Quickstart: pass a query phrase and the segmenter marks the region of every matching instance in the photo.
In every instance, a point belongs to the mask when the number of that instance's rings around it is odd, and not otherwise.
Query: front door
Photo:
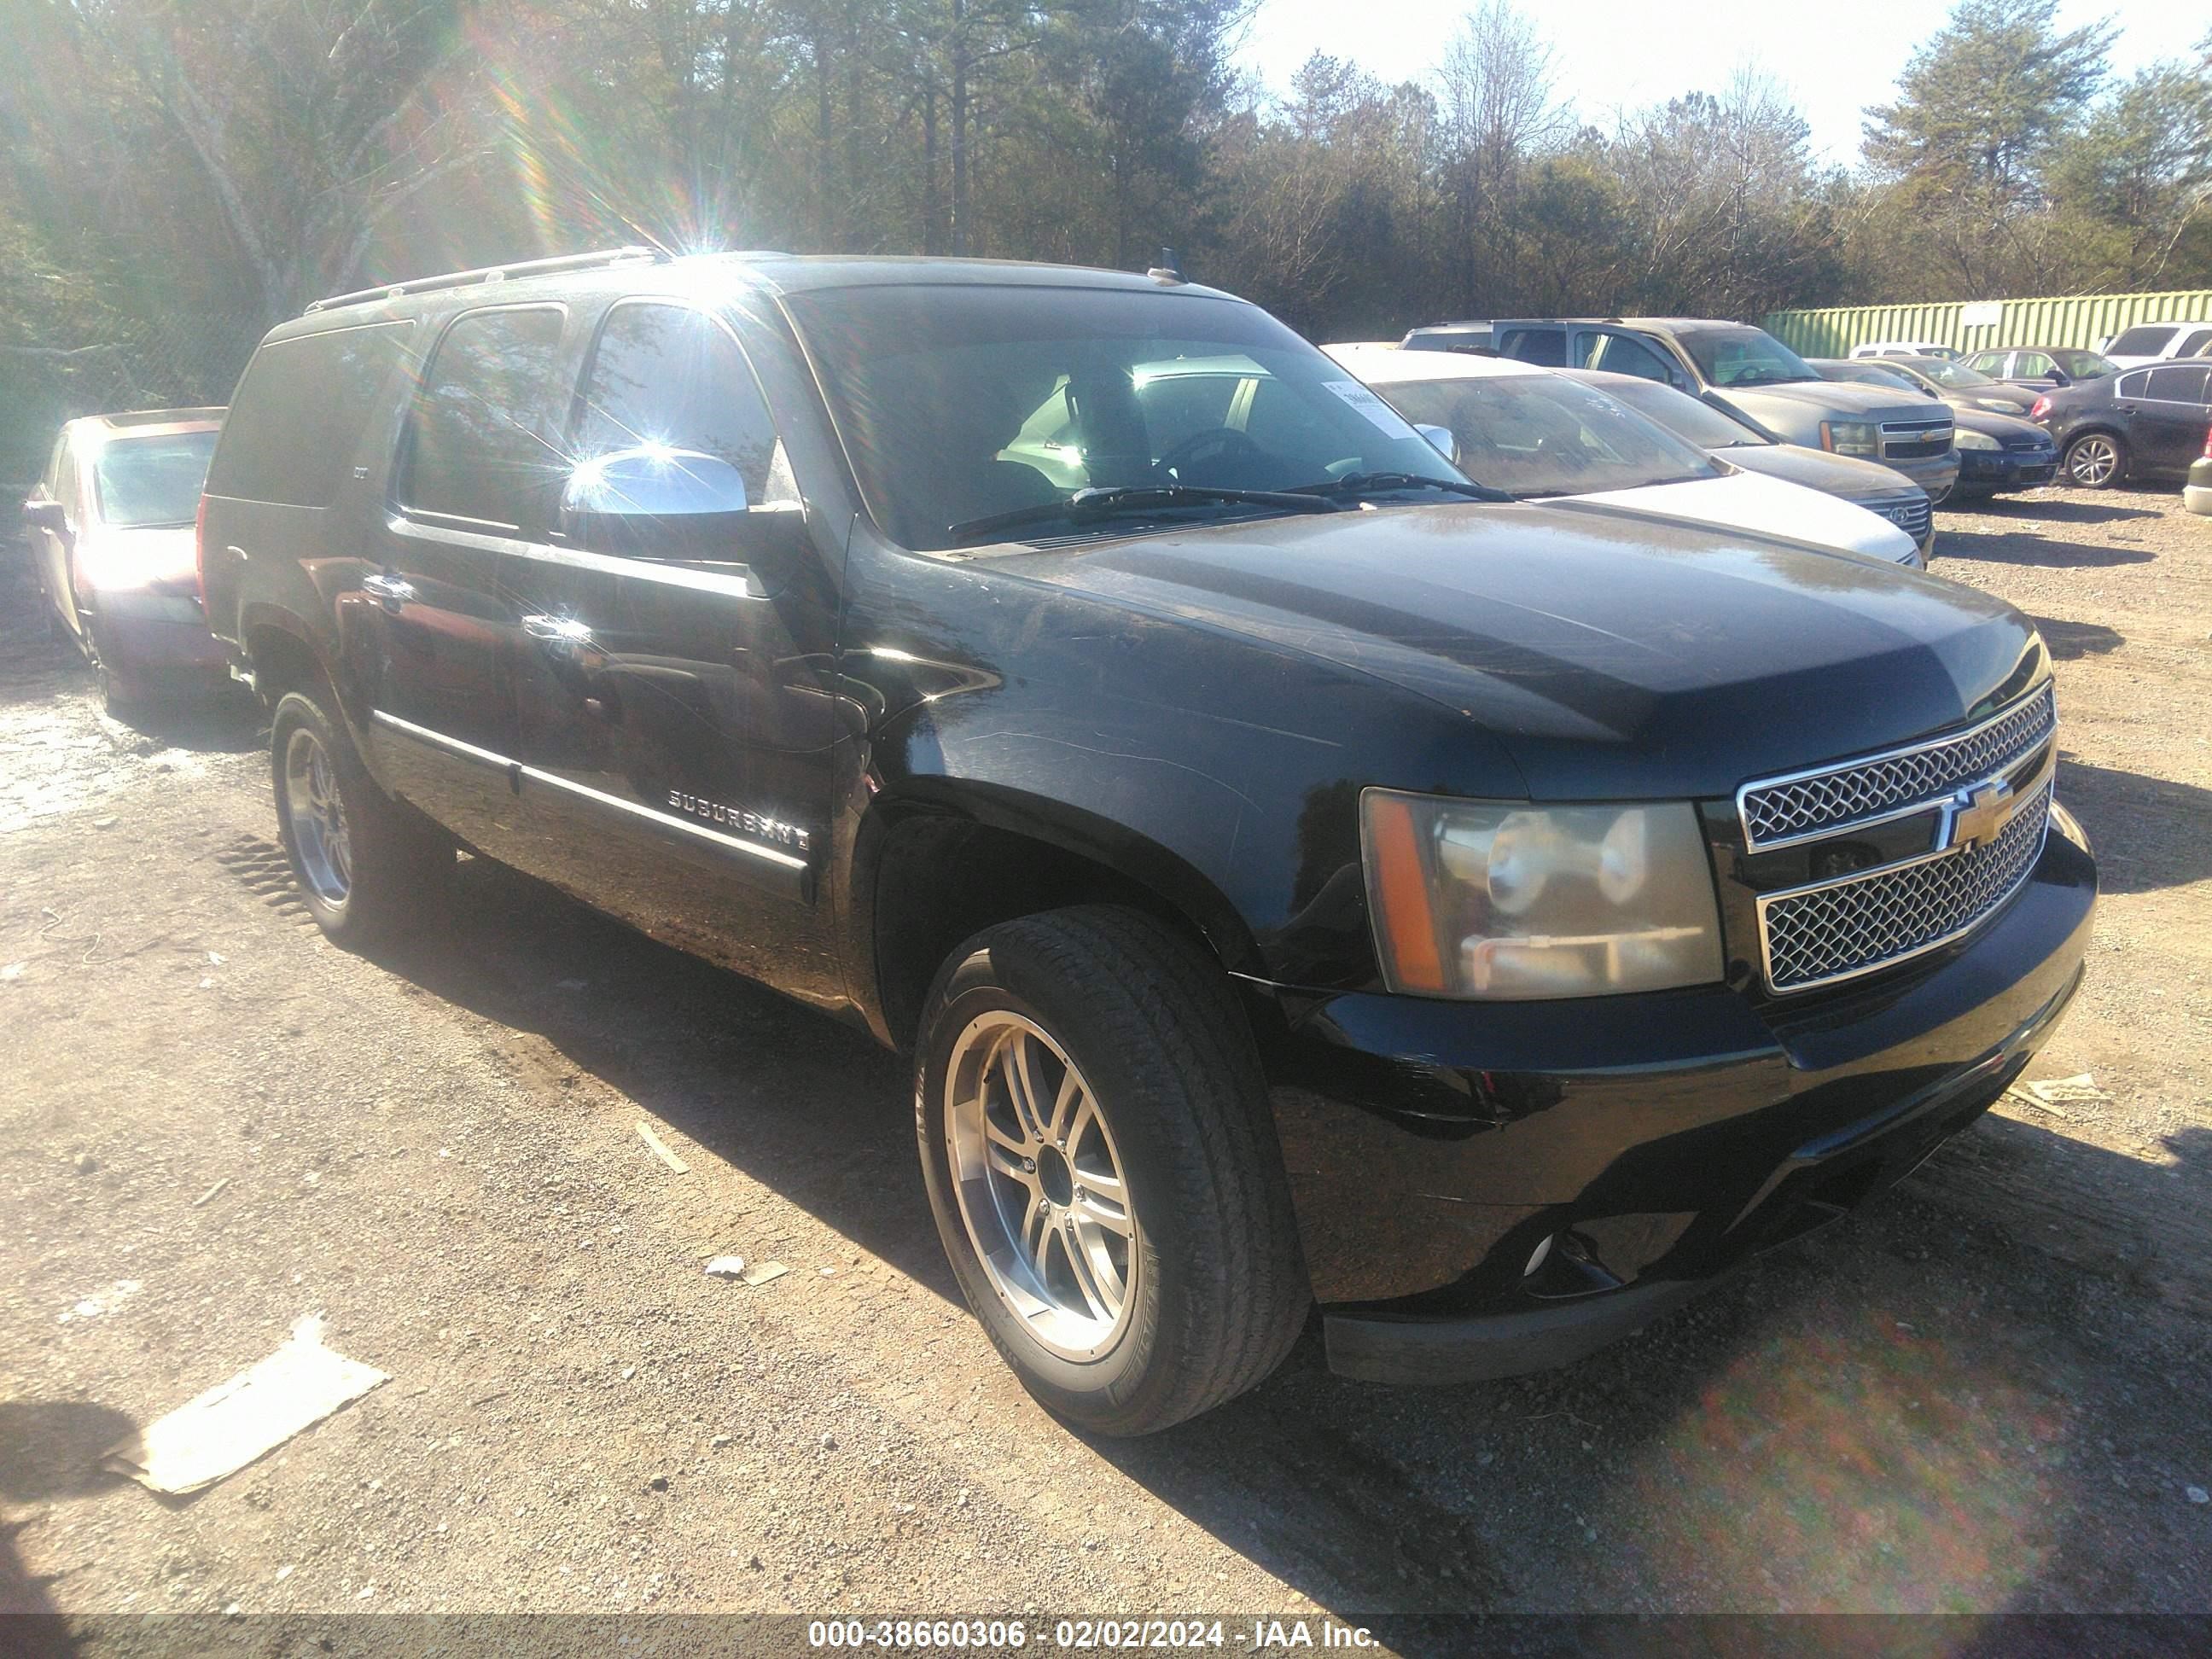
[[[344,599],[353,671],[370,704],[372,732],[384,774],[394,788],[486,853],[507,858],[517,823],[513,692],[506,666],[515,639],[514,607],[499,588],[501,549],[543,533],[561,471],[549,435],[566,381],[559,357],[567,317],[560,306],[494,307],[460,314],[434,346],[404,437],[394,480],[395,507],[379,534],[375,564]]]
[[[2134,400],[2136,410],[2130,423],[2135,454],[2131,469],[2138,473],[2185,474],[2194,459],[2205,452],[2208,419],[2208,375],[2212,375],[2212,364],[2182,363],[2150,368],[2142,392]]]
[[[835,706],[828,691],[836,613],[830,535],[818,544],[775,426],[744,349],[724,319],[674,300],[628,299],[608,310],[586,364],[565,449],[576,460],[568,513],[546,546],[515,545],[501,556],[501,582],[521,629],[514,672],[518,754],[529,837],[516,859],[536,873],[666,940],[805,998],[829,1001],[842,995],[817,878],[826,861]],[[682,531],[686,514],[714,527],[702,538]]]

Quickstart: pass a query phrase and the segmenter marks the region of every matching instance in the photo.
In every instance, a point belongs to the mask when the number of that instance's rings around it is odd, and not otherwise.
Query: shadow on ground
[[[2106,625],[2075,622],[2045,617],[2030,617],[2043,637],[2054,660],[2075,660],[2088,655],[2102,655],[2118,649],[2126,643],[2125,636]]]
[[[1115,1468],[1296,1589],[1346,1616],[1525,1610],[1537,1587],[1575,1583],[1589,1610],[1671,1607],[2174,1609],[2212,1602],[2200,1571],[2204,1517],[2182,1494],[2212,1471],[2212,1437],[2199,1412],[2146,1412],[2141,1401],[2202,1398],[2212,1364],[2165,1303],[2155,1244],[2114,1251],[2151,1206],[2206,1213],[2212,1134],[2170,1142],[2178,1174],[2008,1121],[1978,1125],[1861,1216],[1756,1264],[1659,1326],[1561,1373],[1424,1392],[1356,1385],[1329,1375],[1313,1328],[1275,1378],[1242,1401],[1153,1440],[1097,1445]],[[495,864],[471,860],[459,871],[451,928],[385,952],[382,964],[441,996],[527,1033],[956,1304],[916,1173],[905,1068],[862,1035],[634,933]],[[1956,1197],[1996,1190],[1973,1173],[1989,1136],[2006,1161],[2005,1190],[2068,1194],[2063,1234]],[[1408,1626],[1396,1638],[1408,1651],[1448,1651],[1465,1633],[1432,1642]],[[2166,1265],[2195,1285],[2203,1260]]]
[[[108,1485],[117,1479],[98,1469],[100,1454],[132,1434],[136,1425],[122,1412],[88,1401],[0,1401],[0,1500],[12,1504],[34,1504],[78,1497]],[[48,1588],[54,1579],[32,1577],[15,1547],[13,1534],[27,1522],[0,1525],[0,1615],[49,1614],[56,1610]]]
[[[2062,753],[2058,785],[2059,798],[2081,821],[2098,857],[2100,890],[2106,892],[2135,892],[2185,885],[2212,878],[2212,790],[2133,772],[2087,764]]]

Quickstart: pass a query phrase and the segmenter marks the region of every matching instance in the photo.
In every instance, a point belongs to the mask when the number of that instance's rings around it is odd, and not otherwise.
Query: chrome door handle
[[[593,643],[591,628],[577,619],[542,614],[527,614],[520,617],[520,625],[526,636],[550,644],[580,648],[590,647]]]
[[[379,573],[371,573],[362,577],[360,586],[362,590],[378,600],[386,611],[394,611],[416,596],[416,591],[413,585],[399,577]]]

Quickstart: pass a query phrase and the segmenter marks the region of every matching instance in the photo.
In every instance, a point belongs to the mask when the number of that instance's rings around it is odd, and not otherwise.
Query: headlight
[[[1880,459],[1880,438],[1878,423],[1853,422],[1822,422],[1820,426],[1821,447],[1836,453],[1869,459]]]
[[[2023,412],[2016,403],[1994,399],[1978,399],[1978,406],[1985,411],[2009,416],[2017,418]]]
[[[1998,441],[1981,432],[1960,428],[1955,432],[1955,445],[1960,450],[1996,451],[2002,447]]]
[[[1467,802],[1370,787],[1362,793],[1363,848],[1370,902],[1386,982],[1396,993],[1486,1000],[1525,1000],[1611,994],[1718,981],[1723,965],[1712,878],[1693,809],[1688,804],[1546,807]]]

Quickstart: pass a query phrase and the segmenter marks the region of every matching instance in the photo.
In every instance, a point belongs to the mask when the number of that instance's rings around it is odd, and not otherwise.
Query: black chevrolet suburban
[[[1333,362],[1255,307],[1176,278],[995,263],[624,252],[411,282],[324,301],[267,337],[245,373],[209,477],[199,538],[207,615],[271,709],[277,821],[307,904],[341,942],[431,919],[458,847],[508,864],[912,1053],[921,1171],[948,1253],[976,1316],[1029,1389],[1072,1423],[1109,1434],[1160,1429],[1265,1377],[1318,1304],[1331,1364],[1369,1380],[1482,1378],[1560,1363],[1635,1328],[1753,1251],[1807,1233],[1901,1176],[1995,1099],[2051,1030],[2081,980],[2096,883],[2082,833],[2053,798],[2057,718],[2049,655],[2033,626],[1994,598],[1876,562],[1556,503],[1498,501]]]

